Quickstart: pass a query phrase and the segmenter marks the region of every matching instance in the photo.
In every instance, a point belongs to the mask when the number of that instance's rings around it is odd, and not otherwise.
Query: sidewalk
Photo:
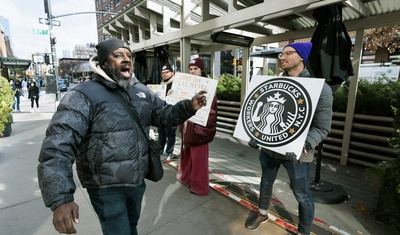
[[[348,196],[346,201],[336,204],[329,204],[315,203],[315,215],[312,234],[336,234],[340,235],[357,234],[369,235],[386,234],[384,227],[375,221],[374,214],[379,189],[365,178],[364,167],[353,165],[343,166],[333,159],[323,159],[321,166],[320,182],[334,184],[342,187]],[[210,186],[247,208],[256,210],[258,204],[259,186],[261,174],[261,169],[258,158],[259,151],[252,148],[242,141],[226,134],[217,132],[216,138],[210,145],[210,158],[209,162],[210,180]],[[297,203],[290,188],[289,180],[285,168],[281,166],[274,187],[273,200],[269,213],[270,221],[292,233],[296,232],[298,217]],[[173,160],[166,163],[177,169],[180,161]],[[314,161],[311,166],[311,175],[314,180],[316,166]],[[179,153],[180,138],[178,138],[175,148],[175,153]]]
[[[52,223],[52,212],[44,206],[38,186],[36,168],[38,164],[38,156],[47,126],[54,111],[55,105],[54,95],[46,95],[40,99],[40,112],[30,113],[30,101],[22,100],[21,105],[22,113],[14,113],[13,130],[10,137],[0,138],[0,234],[11,235],[40,235],[59,234],[54,229]],[[143,202],[142,213],[138,228],[140,235],[149,234],[153,235],[162,234],[221,235],[229,234],[248,235],[271,234],[284,235],[289,233],[274,223],[264,223],[256,232],[249,232],[243,227],[249,211],[244,207],[217,191],[211,190],[209,196],[201,197],[191,193],[187,187],[177,182],[175,169],[165,165],[165,177],[158,183],[147,181],[147,188]],[[101,234],[100,226],[96,216],[90,204],[86,190],[82,188],[75,175],[75,180],[77,184],[77,189],[75,193],[75,200],[80,207],[80,224],[76,225],[78,234]]]
[[[261,171],[258,159],[259,150],[248,147],[247,144],[223,133],[217,133],[216,137],[210,145],[210,185],[213,189],[207,197],[200,197],[189,193],[189,189],[176,182],[175,176],[179,161],[174,160],[165,162],[165,178],[159,183],[149,182],[145,196],[142,216],[139,222],[139,234],[235,234],[294,234],[297,222],[297,203],[289,186],[289,180],[283,166],[280,170],[274,188],[274,200],[269,212],[270,221],[261,225],[257,232],[249,232],[243,227],[250,209],[256,209]],[[29,113],[29,101],[22,101],[22,113],[14,113],[13,131],[10,137],[0,139],[0,232],[6,234],[56,234],[51,223],[51,213],[43,204],[37,185],[36,170],[38,154],[49,119],[53,114],[55,105],[54,96],[48,95],[40,99],[40,113]],[[373,213],[376,206],[378,190],[365,179],[363,166],[341,166],[336,160],[322,159],[321,180],[341,185],[349,196],[347,201],[337,204],[327,204],[315,203],[315,216],[312,234],[336,234],[340,235],[355,234],[367,235],[386,234],[383,227],[375,222]],[[81,224],[77,226],[79,234],[100,234],[99,226],[84,189],[79,187],[76,193],[77,200],[81,208]],[[175,146],[175,153],[179,153],[180,137]],[[315,175],[315,162],[311,166],[312,171],[311,176]]]

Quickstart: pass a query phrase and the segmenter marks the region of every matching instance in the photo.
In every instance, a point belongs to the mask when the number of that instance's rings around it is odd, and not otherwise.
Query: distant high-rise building
[[[85,58],[89,58],[95,54],[96,54],[95,45],[94,43],[88,43],[85,45],[75,45],[75,47],[72,53],[72,57],[77,58],[83,59]]]
[[[137,0],[95,0],[96,10],[97,11],[107,12],[111,12],[116,13],[127,8],[131,5],[139,1]],[[97,14],[97,24],[98,26],[106,22],[110,19],[111,19],[113,15],[105,13],[100,13],[102,14]],[[98,36],[99,42],[107,39],[112,37],[108,34],[104,34],[102,31],[98,31]]]
[[[0,55],[3,57],[14,58],[13,52],[11,46],[11,36],[10,32],[9,23],[8,19],[4,18],[5,17],[0,16]]]

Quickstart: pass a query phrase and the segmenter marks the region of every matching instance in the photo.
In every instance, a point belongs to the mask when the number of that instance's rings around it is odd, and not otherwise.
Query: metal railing
[[[331,132],[328,136],[323,145],[323,157],[327,157],[340,160],[343,155],[347,154],[347,162],[360,165],[372,167],[378,162],[384,160],[392,160],[397,156],[394,151],[389,145],[389,140],[392,136],[394,132],[392,117],[386,117],[354,114],[350,143],[350,147],[347,153],[343,153],[342,147],[345,119],[345,113],[333,112],[332,127]],[[233,134],[240,112],[240,102],[219,100],[218,102],[217,131],[229,134]]]

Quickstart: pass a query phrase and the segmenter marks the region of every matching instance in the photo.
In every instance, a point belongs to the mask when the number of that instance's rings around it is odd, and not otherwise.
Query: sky
[[[32,59],[31,53],[51,53],[49,34],[46,35],[36,34],[33,31],[37,29],[42,30],[50,30],[48,25],[39,23],[39,18],[48,18],[44,10],[44,0],[0,0],[0,16],[7,19],[8,18],[11,42],[11,46],[15,56],[21,59]],[[88,43],[97,43],[97,25],[95,13],[85,14],[75,14],[70,16],[58,17],[67,14],[86,12],[95,12],[95,0],[49,0],[51,4],[52,15],[56,17],[55,20],[60,21],[61,26],[53,26],[52,33],[57,38],[56,49],[56,54],[58,59],[63,57],[63,50],[69,50],[71,55],[75,45],[85,45]]]

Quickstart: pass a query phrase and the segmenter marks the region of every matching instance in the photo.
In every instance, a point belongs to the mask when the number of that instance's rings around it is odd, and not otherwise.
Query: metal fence
[[[323,156],[340,160],[346,156],[346,162],[366,166],[372,167],[378,162],[384,160],[393,160],[397,156],[392,148],[390,148],[389,141],[395,131],[393,127],[393,117],[388,117],[374,116],[355,114],[354,117],[350,136],[351,136],[348,151],[342,147],[343,140],[345,119],[346,113],[333,112],[332,127],[331,133],[328,136],[323,145]],[[233,134],[240,112],[240,102],[219,100],[218,101],[217,131]]]

